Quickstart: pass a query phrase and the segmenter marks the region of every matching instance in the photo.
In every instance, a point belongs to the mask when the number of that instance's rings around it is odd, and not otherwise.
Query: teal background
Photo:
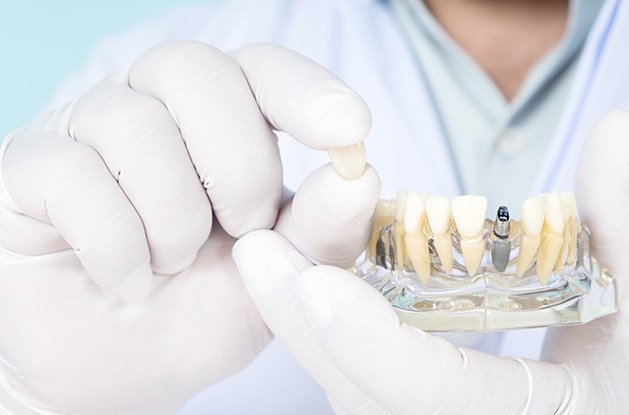
[[[30,122],[50,100],[60,82],[70,73],[83,65],[91,49],[103,36],[124,30],[143,20],[162,13],[166,13],[168,9],[182,4],[199,3],[201,0],[142,0],[136,1],[124,0],[95,1],[65,0],[0,0],[0,141],[11,130]]]

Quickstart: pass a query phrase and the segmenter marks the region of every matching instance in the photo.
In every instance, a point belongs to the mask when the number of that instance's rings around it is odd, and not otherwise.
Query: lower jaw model
[[[501,205],[494,220],[486,219],[487,199],[481,196],[465,195],[450,200],[444,197],[401,191],[395,201],[380,201],[375,213],[373,235],[365,252],[353,268],[354,272],[381,292],[394,307],[402,321],[427,331],[485,331],[582,324],[616,311],[614,277],[590,255],[589,232],[578,220],[575,198],[570,192],[557,192],[536,196],[524,201],[519,222],[511,218],[507,207]]]

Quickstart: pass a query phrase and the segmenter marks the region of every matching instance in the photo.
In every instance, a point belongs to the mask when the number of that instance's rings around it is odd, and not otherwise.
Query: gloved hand
[[[620,302],[618,313],[584,325],[550,330],[544,349],[543,362],[511,358],[502,358],[454,346],[443,339],[401,324],[387,301],[369,285],[342,269],[329,266],[313,266],[280,234],[269,231],[257,231],[243,237],[234,247],[234,258],[254,302],[268,325],[326,391],[337,413],[346,414],[585,414],[623,414],[629,411],[626,377],[629,372],[629,296],[627,292],[629,281],[629,216],[626,208],[629,204],[629,112],[614,112],[605,117],[592,132],[584,150],[578,176],[578,195],[581,218],[591,229],[593,254],[616,275]],[[270,254],[279,251],[285,252],[282,258]],[[250,261],[255,254],[259,261]]]
[[[103,81],[70,104],[7,136],[0,158],[0,412],[14,414],[164,414],[173,412],[202,388],[248,365],[272,337],[245,291],[230,256],[234,238],[252,230],[273,227],[278,216],[282,191],[282,170],[274,128],[283,130],[311,149],[330,149],[338,171],[354,179],[366,169],[359,144],[370,128],[370,113],[365,103],[343,83],[321,67],[293,52],[270,45],[250,45],[234,52],[231,57],[207,45],[191,42],[173,42],[159,45],[135,61],[125,73]],[[371,167],[357,181],[344,180],[330,166],[312,176],[306,188],[326,186],[331,195],[344,191],[351,214],[365,210],[364,221],[368,221],[378,196],[379,181]],[[313,226],[307,214],[290,215],[290,202],[283,220],[298,233]],[[329,229],[342,244],[353,245],[366,233],[340,234],[341,229]],[[310,253],[314,258],[322,248],[313,237]],[[312,199],[305,210],[318,207],[318,200]]]

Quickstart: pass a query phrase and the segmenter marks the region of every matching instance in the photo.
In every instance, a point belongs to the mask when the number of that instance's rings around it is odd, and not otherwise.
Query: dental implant
[[[508,208],[505,206],[499,206],[495,220],[493,230],[493,236],[491,239],[491,258],[493,266],[498,272],[504,272],[507,267],[509,260],[511,248],[511,242],[509,241],[510,227],[510,217]]]

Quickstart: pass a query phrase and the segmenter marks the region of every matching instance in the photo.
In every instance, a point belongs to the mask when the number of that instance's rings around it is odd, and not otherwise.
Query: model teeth
[[[485,247],[485,243],[482,237],[482,232],[486,214],[487,204],[487,200],[484,196],[466,195],[454,198],[451,205],[452,214],[457,230],[461,237],[460,245],[465,265],[469,275],[472,276],[476,273],[484,255]]]
[[[521,217],[520,224],[523,230],[523,234],[520,245],[517,266],[517,275],[521,277],[530,265],[540,245],[542,228],[546,212],[546,199],[542,196],[537,196],[525,200],[522,205],[521,212]]]
[[[426,213],[428,221],[433,237],[433,243],[445,272],[451,272],[453,265],[452,242],[451,226],[452,220],[451,203],[449,199],[441,196],[430,196],[425,200]]]
[[[459,239],[460,253],[463,264],[457,265],[457,276],[464,264],[468,276],[474,276],[480,269],[491,244],[491,264],[496,272],[514,273],[521,277],[534,266],[541,285],[547,285],[550,274],[567,265],[574,265],[577,258],[577,238],[581,230],[576,210],[576,202],[571,192],[555,192],[532,197],[522,202],[521,219],[517,222],[510,220],[507,207],[501,207],[493,227],[493,234],[485,233],[487,200],[484,196],[467,195],[456,197],[451,201],[443,196],[427,196],[423,193],[399,191],[395,201],[380,201],[374,212],[373,239],[367,249],[368,255],[375,258],[377,242],[381,231],[391,223],[390,234],[396,245],[394,267],[399,270],[412,268],[422,283],[427,284],[431,275],[432,261],[440,260],[441,266],[435,273],[451,273],[454,267],[453,243],[452,234],[456,228]],[[517,247],[517,268],[511,272],[509,257],[503,253],[513,255],[513,247]]]
[[[363,174],[365,168],[366,160],[364,145],[363,140],[358,143],[347,147],[326,149],[335,169],[339,175],[348,180],[353,180],[359,177]]]
[[[431,265],[428,244],[428,239],[423,230],[426,220],[426,212],[425,203],[422,197],[418,193],[410,191],[406,197],[406,207],[404,219],[405,242],[407,255],[422,283],[427,284],[430,276],[430,269]]]
[[[560,197],[557,192],[553,192],[546,197],[547,208],[544,222],[541,234],[541,241],[537,259],[536,269],[539,280],[542,285],[546,285],[550,274],[554,268],[563,246],[564,220]]]

